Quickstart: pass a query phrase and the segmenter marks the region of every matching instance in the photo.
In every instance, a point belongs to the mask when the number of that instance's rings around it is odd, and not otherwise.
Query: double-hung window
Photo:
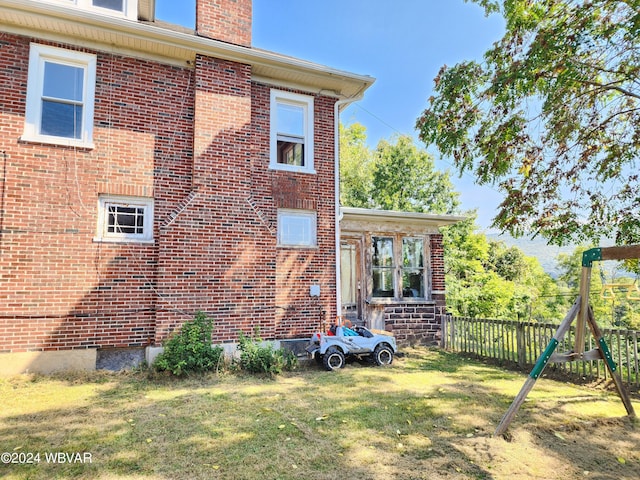
[[[24,132],[21,140],[91,148],[92,141],[96,70],[96,56],[91,54],[51,47],[32,43],[30,50]]]
[[[115,242],[153,242],[153,200],[149,198],[102,195],[99,197],[98,224],[96,241]]]
[[[270,117],[270,168],[310,173],[314,173],[313,158],[313,97],[294,93],[272,90],[271,94]]]
[[[126,12],[127,3],[131,4],[136,2],[124,0],[90,0],[90,6],[98,8],[102,8],[108,10],[125,14]],[[78,0],[80,4],[83,0]]]

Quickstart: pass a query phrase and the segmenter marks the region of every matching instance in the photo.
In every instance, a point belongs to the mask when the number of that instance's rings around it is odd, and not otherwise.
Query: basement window
[[[140,197],[128,197],[105,195],[100,195],[98,205],[98,220],[96,241],[111,242],[153,242],[153,199]]]

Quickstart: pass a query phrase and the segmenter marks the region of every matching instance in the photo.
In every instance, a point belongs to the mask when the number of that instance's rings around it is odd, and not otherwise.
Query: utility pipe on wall
[[[335,234],[336,296],[336,317],[338,325],[342,325],[341,275],[341,240],[340,222],[342,215],[340,201],[340,141],[339,133],[340,117],[340,112],[343,108],[354,102],[359,101],[363,96],[365,87],[360,92],[352,97],[337,100],[334,106],[334,130],[335,156],[334,163],[335,217]]]

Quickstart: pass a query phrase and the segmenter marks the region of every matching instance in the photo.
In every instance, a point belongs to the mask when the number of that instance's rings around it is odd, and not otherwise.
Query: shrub
[[[184,323],[180,331],[169,338],[165,345],[165,349],[157,358],[154,365],[157,370],[168,371],[177,376],[192,373],[199,373],[213,370],[218,367],[223,359],[223,350],[221,346],[212,347],[212,341],[213,321],[202,312],[198,312],[193,320]]]
[[[264,373],[274,375],[281,373],[284,370],[293,370],[297,365],[297,358],[291,351],[283,348],[278,349],[274,349],[271,343],[262,344],[262,340],[259,335],[259,330],[256,328],[255,336],[252,338],[246,336],[240,331],[238,348],[240,352],[239,364],[241,369],[251,373]]]

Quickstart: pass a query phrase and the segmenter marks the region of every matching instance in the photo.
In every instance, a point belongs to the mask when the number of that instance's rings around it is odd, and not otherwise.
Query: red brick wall
[[[4,34],[0,46],[0,151],[6,152],[1,164],[0,267],[0,351],[46,350],[76,348],[145,345],[153,341],[155,324],[157,247],[153,245],[95,243],[98,195],[103,193],[155,197],[156,220],[167,216],[190,185],[193,100],[189,92],[193,79],[192,71],[98,52],[94,134],[95,150],[20,142],[24,122],[25,100],[30,39]]]
[[[196,4],[196,31],[198,35],[230,43],[246,46],[251,46],[252,18],[252,0],[197,0]]]
[[[235,340],[240,329],[247,331],[257,325],[268,335],[273,335],[273,293],[274,249],[273,239],[269,238],[249,202],[251,190],[251,70],[249,66],[203,57],[196,60],[193,178],[195,193],[191,201],[172,223],[161,228],[158,285],[161,306],[158,316],[158,328],[155,341],[160,344],[169,332],[175,329],[194,312],[200,310],[213,317],[215,324],[214,337],[216,341]]]
[[[436,303],[440,314],[445,314],[445,278],[444,255],[442,234],[432,234],[430,237],[430,251],[431,259],[432,281],[432,289],[435,293],[432,294],[432,298]]]
[[[269,170],[269,128],[270,86],[250,83],[250,67],[207,58],[198,58],[196,69],[194,156],[194,193],[190,201],[170,225],[161,228],[158,285],[160,293],[156,343],[160,343],[196,310],[204,311],[214,319],[214,342],[236,341],[240,330],[249,335],[257,328],[264,339],[287,338],[310,334],[318,328],[319,321],[335,308],[334,206],[333,117],[333,99],[318,96],[315,100],[315,175]],[[318,210],[318,249],[277,248],[277,208],[302,208]],[[321,286],[321,298],[311,298],[308,291],[313,283]]]
[[[252,158],[252,194],[258,211],[262,213],[266,222],[273,230],[271,236],[274,246],[276,245],[277,208],[293,208],[317,210],[318,247],[309,249],[275,247],[275,284],[274,297],[276,338],[288,338],[310,335],[319,328],[320,322],[335,317],[335,255],[334,184],[334,99],[321,96],[314,97],[314,166],[316,174],[292,173],[269,169],[269,120],[270,86],[254,84],[252,114],[254,154]],[[310,285],[320,285],[320,298],[310,296]]]
[[[199,309],[209,314],[215,321],[215,342],[236,340],[240,329],[248,333],[258,326],[264,339],[309,336],[325,318],[335,315],[334,136],[334,98],[315,96],[315,175],[269,170],[269,86],[251,83],[251,67],[200,56],[192,70],[98,52],[93,150],[20,142],[24,116],[30,38],[4,35],[0,44],[0,137],[0,179],[0,351],[12,351],[157,345]],[[119,244],[95,242],[98,196],[105,193],[155,198],[154,244]],[[318,247],[310,250],[276,247],[277,208],[310,208],[318,211]],[[321,286],[321,297],[310,298],[309,289],[314,283]]]

